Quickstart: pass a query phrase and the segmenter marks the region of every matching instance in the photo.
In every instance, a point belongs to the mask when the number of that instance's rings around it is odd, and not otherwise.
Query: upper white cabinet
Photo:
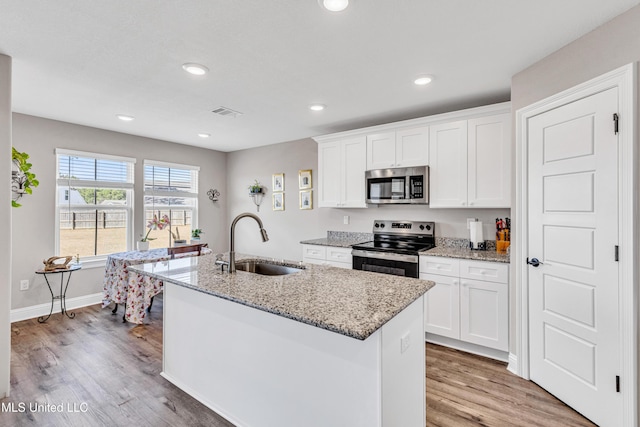
[[[435,125],[430,126],[430,206],[436,208],[464,208],[511,207],[510,192],[510,155],[511,151],[510,134],[510,113],[506,113]]]
[[[318,148],[318,207],[361,208],[366,207],[364,178],[366,166],[366,136],[358,136],[338,141],[319,143]]]
[[[429,164],[429,126],[412,128],[399,130],[394,132],[387,132],[367,135],[367,170],[390,168],[391,167],[406,167],[423,166]]]

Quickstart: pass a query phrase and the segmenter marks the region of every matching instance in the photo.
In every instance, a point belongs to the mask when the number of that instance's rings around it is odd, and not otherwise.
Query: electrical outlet
[[[407,332],[406,334],[401,337],[401,353],[403,353],[410,347],[411,343],[411,337],[410,332]]]
[[[29,280],[21,280],[20,283],[20,289],[21,291],[25,291],[29,289]]]
[[[467,227],[468,231],[470,228],[470,224],[471,222],[475,222],[479,220],[476,218],[468,218],[466,219],[467,221]]]
[[[343,216],[343,223],[346,225],[348,225],[350,221],[350,217],[348,215],[344,215],[346,216]]]

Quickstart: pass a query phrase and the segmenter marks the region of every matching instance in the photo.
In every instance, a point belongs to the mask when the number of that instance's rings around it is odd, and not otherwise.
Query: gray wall
[[[30,154],[33,168],[40,182],[33,195],[22,198],[22,207],[13,210],[13,254],[11,284],[13,309],[50,302],[50,295],[42,276],[33,274],[35,270],[42,267],[42,260],[54,255],[55,246],[55,227],[54,220],[56,163],[55,148],[61,148],[137,158],[135,172],[134,236],[138,236],[145,231],[143,220],[143,160],[148,159],[200,166],[199,181],[199,227],[206,231],[202,238],[215,250],[223,250],[226,246],[226,197],[215,204],[208,199],[205,192],[210,188],[226,188],[226,154],[219,152],[167,142],[14,113],[13,118],[13,144],[19,150]],[[102,292],[104,268],[82,269],[74,275],[67,294],[69,298]],[[29,291],[19,291],[20,279],[28,279],[32,282]]]
[[[11,271],[11,228],[12,214],[10,204],[11,196],[9,183],[11,178],[11,73],[12,66],[11,58],[0,54],[0,163],[5,166],[0,166],[0,170],[4,171],[4,185],[0,185],[0,236],[4,236],[0,241],[0,290],[0,399],[9,394],[10,345],[10,307],[11,289],[10,285]]]
[[[640,61],[640,6],[636,6],[603,25],[515,75],[512,79],[512,107],[514,115],[513,129],[516,129],[515,112],[521,108],[629,63]],[[511,336],[510,343],[511,351],[515,353],[515,314],[512,309],[510,325]],[[513,275],[511,288],[512,308],[515,303],[515,283]],[[514,234],[514,241],[519,237]],[[517,211],[513,209],[514,217]]]
[[[509,209],[432,209],[424,205],[405,206],[399,205],[378,207],[374,206],[364,209],[317,208],[317,188],[318,166],[317,143],[311,139],[296,141],[229,153],[227,158],[229,211],[229,220],[244,211],[255,212],[256,208],[248,195],[247,187],[257,178],[268,190],[259,213],[270,236],[269,242],[262,243],[256,225],[245,219],[238,223],[236,231],[236,251],[265,256],[301,261],[302,251],[299,242],[303,240],[325,237],[328,230],[342,231],[371,232],[374,219],[391,219],[436,221],[436,236],[469,238],[465,218],[478,218],[486,224],[485,235],[490,238],[496,217],[510,216]],[[314,209],[310,210],[299,210],[298,171],[302,169],[313,169],[313,201]],[[285,172],[285,211],[272,211],[271,174]],[[345,225],[342,218],[347,214],[350,218],[350,224]]]

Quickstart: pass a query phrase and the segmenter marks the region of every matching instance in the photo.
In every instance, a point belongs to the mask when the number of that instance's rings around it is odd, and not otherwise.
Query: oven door
[[[367,271],[417,278],[419,277],[418,264],[419,257],[415,255],[407,255],[388,252],[364,251],[365,250],[354,249],[352,252],[352,263],[353,269]]]

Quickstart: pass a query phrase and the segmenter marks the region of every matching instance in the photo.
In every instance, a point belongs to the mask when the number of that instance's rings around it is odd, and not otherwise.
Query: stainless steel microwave
[[[374,204],[429,204],[429,166],[420,166],[422,167],[400,168],[394,168],[365,171],[366,193],[367,203]]]

